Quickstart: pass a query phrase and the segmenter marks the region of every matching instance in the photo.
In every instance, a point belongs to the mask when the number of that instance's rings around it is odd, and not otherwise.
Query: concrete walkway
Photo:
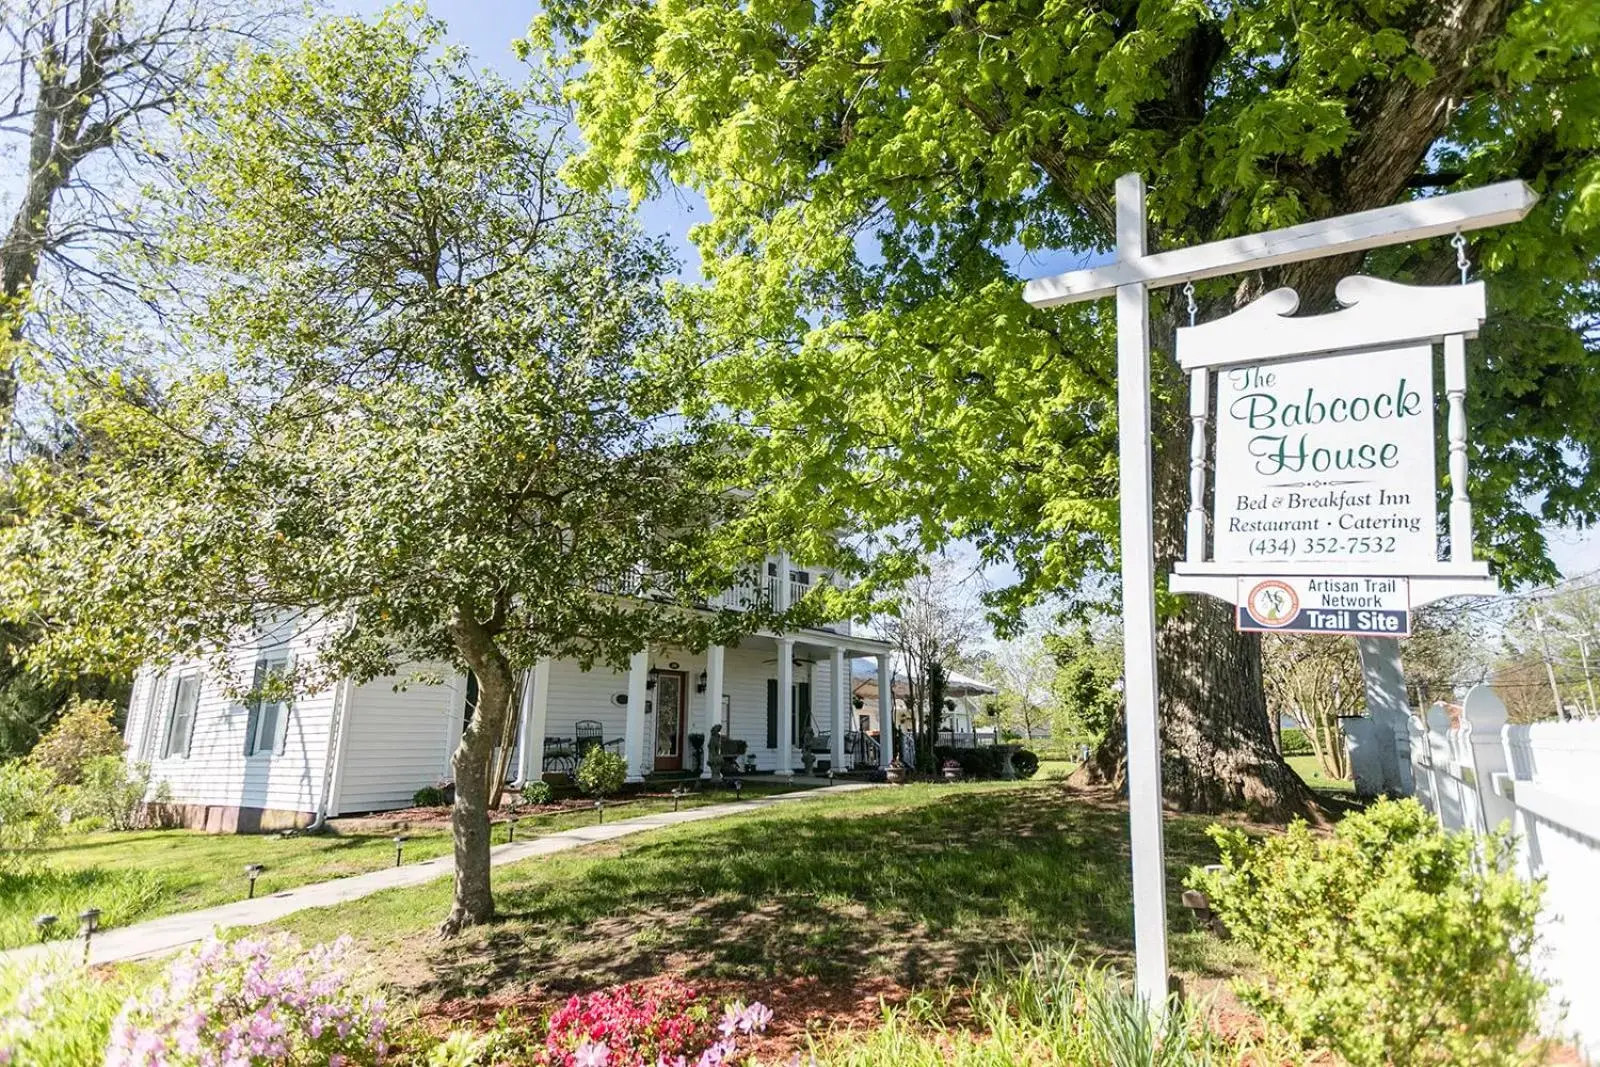
[[[452,874],[453,856],[446,856],[282,891],[263,897],[169,916],[106,931],[92,938],[90,963],[100,964],[147,958],[167,954],[203,940],[216,929],[266,924],[301,910],[339,904],[389,889],[417,886]],[[670,826],[750,812],[784,804],[803,802],[816,797],[875,788],[871,783],[851,783],[617,820],[492,847],[491,866],[497,867]],[[67,951],[81,957],[81,940],[53,942],[0,952],[0,963],[10,963],[56,951]]]

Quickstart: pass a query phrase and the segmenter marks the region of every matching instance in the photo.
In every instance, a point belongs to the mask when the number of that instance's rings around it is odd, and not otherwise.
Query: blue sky
[[[510,77],[517,77],[519,65],[511,52],[511,42],[524,33],[537,8],[534,4],[509,0],[460,0],[456,3],[434,3],[432,11],[448,23],[452,40],[469,48],[477,64],[495,68]],[[685,277],[698,278],[698,260],[687,238],[690,227],[708,216],[703,201],[694,194],[674,194],[643,205],[640,220],[649,231],[668,237],[679,251]],[[1578,531],[1566,529],[1547,530],[1552,556],[1566,576],[1600,568],[1600,530]],[[1060,253],[1017,262],[1019,273],[1026,278],[1084,266],[1103,258],[1066,250]],[[370,14],[388,7],[391,0],[343,0],[332,5],[335,11]],[[1001,572],[988,575],[989,581],[1005,582],[1006,576]]]

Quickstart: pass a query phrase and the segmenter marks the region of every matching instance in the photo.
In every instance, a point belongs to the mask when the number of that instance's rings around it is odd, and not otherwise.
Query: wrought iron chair
[[[575,774],[577,766],[576,746],[573,739],[547,736],[544,743],[544,753],[542,767],[543,771],[565,774],[570,777]]]

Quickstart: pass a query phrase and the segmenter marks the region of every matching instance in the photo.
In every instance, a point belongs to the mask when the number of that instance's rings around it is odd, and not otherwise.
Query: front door
[[[686,673],[678,671],[659,671],[655,693],[656,729],[656,748],[654,765],[656,770],[673,771],[682,769],[686,713]]]

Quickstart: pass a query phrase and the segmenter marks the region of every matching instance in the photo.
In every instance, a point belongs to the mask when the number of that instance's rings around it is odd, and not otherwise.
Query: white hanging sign
[[[1262,566],[1287,561],[1323,561],[1435,563],[1437,556],[1432,350],[1427,345],[1232,367],[1218,373],[1214,513],[1214,560]]]

